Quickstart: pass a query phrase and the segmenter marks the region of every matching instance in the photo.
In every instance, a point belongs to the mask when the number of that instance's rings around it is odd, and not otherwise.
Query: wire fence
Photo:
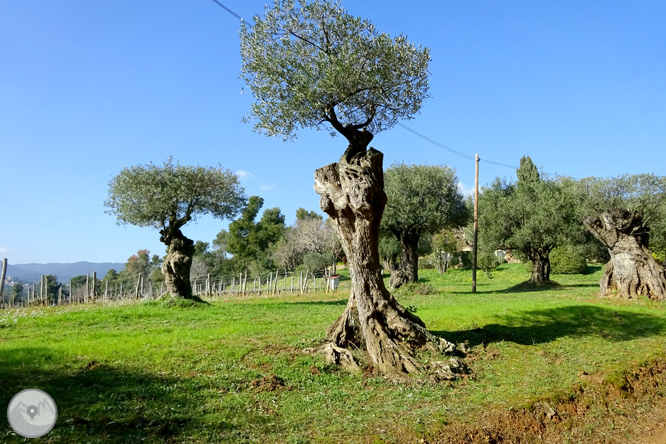
[[[165,283],[152,281],[139,274],[134,276],[135,284],[127,280],[120,282],[99,281],[95,278],[96,272],[84,282],[77,284],[72,282],[55,286],[47,284],[46,276],[42,276],[41,282],[26,286],[20,295],[15,295],[0,303],[0,309],[34,306],[49,306],[79,304],[90,304],[107,302],[157,299],[166,293]],[[303,294],[321,292],[332,292],[340,290],[340,276],[325,270],[313,273],[307,271],[303,273],[284,270],[278,270],[262,275],[253,276],[245,272],[234,276],[212,277],[208,274],[204,276],[197,276],[190,279],[193,296],[209,298],[261,296],[274,296],[290,294]]]

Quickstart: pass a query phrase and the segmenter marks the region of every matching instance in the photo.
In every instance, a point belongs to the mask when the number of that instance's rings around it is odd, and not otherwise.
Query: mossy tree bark
[[[160,231],[161,236],[160,240],[168,246],[168,252],[162,264],[162,271],[165,281],[166,292],[175,297],[180,297],[192,299],[193,295],[190,280],[190,272],[192,263],[192,259],[195,251],[194,242],[190,239],[184,236],[180,229],[188,220],[184,218],[173,222],[169,226]]]
[[[421,366],[415,359],[413,353],[416,347],[428,346],[439,351],[454,351],[455,345],[431,334],[421,319],[401,306],[387,290],[382,279],[378,249],[379,225],[387,200],[383,187],[383,154],[372,148],[366,149],[372,136],[365,141],[356,144],[349,136],[350,146],[340,160],[315,171],[315,189],[321,196],[320,207],[331,217],[342,244],[349,265],[352,290],[345,312],[329,327],[327,334],[327,353],[329,360],[344,364],[353,369],[357,369],[357,363],[348,349],[355,347],[366,349],[376,369],[385,374],[400,374],[417,372]]]
[[[652,256],[648,251],[649,239],[649,229],[644,225],[642,215],[637,211],[606,211],[596,216],[585,218],[584,223],[588,230],[604,245],[608,248],[611,258],[607,265],[603,276],[600,282],[600,296],[605,296],[615,291],[617,297],[629,299],[643,295],[653,300],[663,301],[666,297],[666,271]]]

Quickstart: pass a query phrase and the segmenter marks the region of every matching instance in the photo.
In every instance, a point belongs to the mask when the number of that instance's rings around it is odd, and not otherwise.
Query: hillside
[[[7,271],[7,275],[14,280],[26,283],[39,282],[41,275],[55,275],[61,283],[68,281],[73,277],[95,272],[100,280],[111,268],[119,271],[125,268],[123,263],[94,263],[82,261],[74,263],[59,263],[37,264],[33,263],[27,264],[8,264]]]

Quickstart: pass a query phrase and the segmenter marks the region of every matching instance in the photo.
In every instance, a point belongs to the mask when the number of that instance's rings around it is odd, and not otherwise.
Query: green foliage
[[[397,291],[402,294],[430,295],[436,293],[434,287],[428,284],[419,282],[417,283],[410,282],[402,285]]]
[[[14,283],[11,288],[10,293],[10,301],[15,302],[22,300],[23,290],[23,285],[19,283]]]
[[[517,174],[520,179],[516,185],[497,178],[488,188],[484,188],[479,198],[479,234],[480,242],[487,249],[507,249],[519,251],[530,258],[539,251],[551,251],[555,246],[582,241],[584,237],[584,228],[578,216],[577,207],[578,203],[576,195],[566,181],[553,180],[541,178],[529,157],[523,157]]]
[[[424,269],[432,269],[437,268],[438,263],[438,259],[436,255],[435,254],[431,254],[426,256],[420,257],[418,259],[418,266],[419,270]]]
[[[523,156],[520,160],[520,167],[516,171],[519,185],[535,184],[540,182],[541,178],[538,169],[529,156]]]
[[[429,50],[411,44],[404,35],[393,38],[384,33],[378,33],[370,22],[350,15],[337,3],[325,0],[299,1],[297,6],[293,0],[277,0],[272,7],[267,6],[264,18],[254,16],[254,26],[249,27],[243,21],[240,34],[242,63],[241,76],[250,88],[256,100],[252,105],[249,119],[256,119],[255,130],[270,136],[281,136],[286,140],[293,139],[298,129],[327,127],[332,133],[364,129],[374,134],[392,127],[398,120],[408,118],[419,111],[423,101],[429,96],[428,74]]]
[[[498,267],[499,263],[498,258],[492,253],[479,251],[477,259],[477,267],[488,275],[489,278],[492,277],[492,272]]]
[[[316,211],[308,211],[303,208],[299,208],[296,212],[296,217],[297,221],[309,219],[317,219],[323,221],[323,217],[315,212]]]
[[[473,265],[473,252],[471,251],[461,251],[458,256],[459,258],[459,263],[461,266],[461,268],[467,270],[472,269]]]
[[[551,271],[555,274],[582,274],[586,272],[587,268],[587,262],[580,249],[572,246],[562,246],[554,249],[550,255]]]
[[[311,271],[311,273],[315,272],[319,272],[323,270],[327,267],[332,265],[334,261],[333,255],[329,253],[310,253],[305,255],[303,263],[306,269]]]
[[[161,167],[151,163],[129,167],[124,167],[122,171],[109,182],[109,195],[104,203],[109,209],[107,213],[115,215],[119,224],[126,224],[163,229],[179,222],[181,226],[187,222],[194,220],[206,213],[221,218],[232,217],[244,204],[244,192],[236,175],[220,166],[210,168],[174,165],[170,157]]]
[[[391,263],[396,263],[397,258],[400,254],[402,250],[400,245],[395,236],[391,232],[381,231],[380,234],[378,248],[379,246],[379,254],[382,259]]]
[[[233,255],[231,261],[236,272],[252,269],[256,272],[260,272],[274,268],[274,264],[270,258],[271,249],[283,236],[285,232],[285,217],[281,213],[279,208],[266,209],[258,223],[255,220],[264,202],[263,198],[256,196],[251,196],[247,206],[242,212],[241,217],[230,224],[228,234],[224,236],[226,244],[226,251]]]
[[[666,251],[666,176],[657,176],[653,174],[639,174],[637,175],[625,175],[609,178],[599,178],[591,177],[576,181],[571,181],[571,185],[576,189],[581,204],[579,208],[579,216],[581,220],[590,216],[597,216],[604,212],[615,214],[626,211],[638,215],[642,221],[642,229],[633,233],[634,236],[640,236],[646,241],[649,248],[652,252]]]
[[[446,227],[454,227],[466,224],[470,215],[465,205],[464,198],[458,187],[458,181],[454,169],[447,166],[435,165],[409,165],[402,163],[396,163],[386,170],[384,175],[385,185],[385,190],[388,200],[381,223],[382,229],[394,233],[397,237],[402,233],[408,231],[415,234],[434,233]]]
[[[551,273],[556,274],[584,274],[587,270],[587,262],[583,253],[584,250],[579,247],[567,246],[556,247],[550,254]],[[527,260],[524,264],[524,268],[531,273],[532,270],[532,262]]]

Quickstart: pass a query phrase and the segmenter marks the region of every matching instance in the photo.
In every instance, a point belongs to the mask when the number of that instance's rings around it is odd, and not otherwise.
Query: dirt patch
[[[666,444],[666,428],[664,421],[666,410],[666,382],[666,361],[659,361],[649,366],[637,368],[629,372],[604,379],[595,375],[586,375],[584,384],[578,385],[568,393],[542,400],[524,408],[507,411],[493,410],[482,414],[471,422],[452,424],[443,428],[436,436],[414,440],[418,442],[436,444],[519,444],[532,443],[555,444],[573,443],[600,444]]]
[[[274,374],[270,374],[272,375],[265,376],[261,378],[257,378],[250,382],[249,386],[258,392],[275,391],[286,388],[287,387],[284,380]]]
[[[85,366],[85,370],[93,370],[103,365],[99,362],[94,360],[92,361],[91,361]]]

